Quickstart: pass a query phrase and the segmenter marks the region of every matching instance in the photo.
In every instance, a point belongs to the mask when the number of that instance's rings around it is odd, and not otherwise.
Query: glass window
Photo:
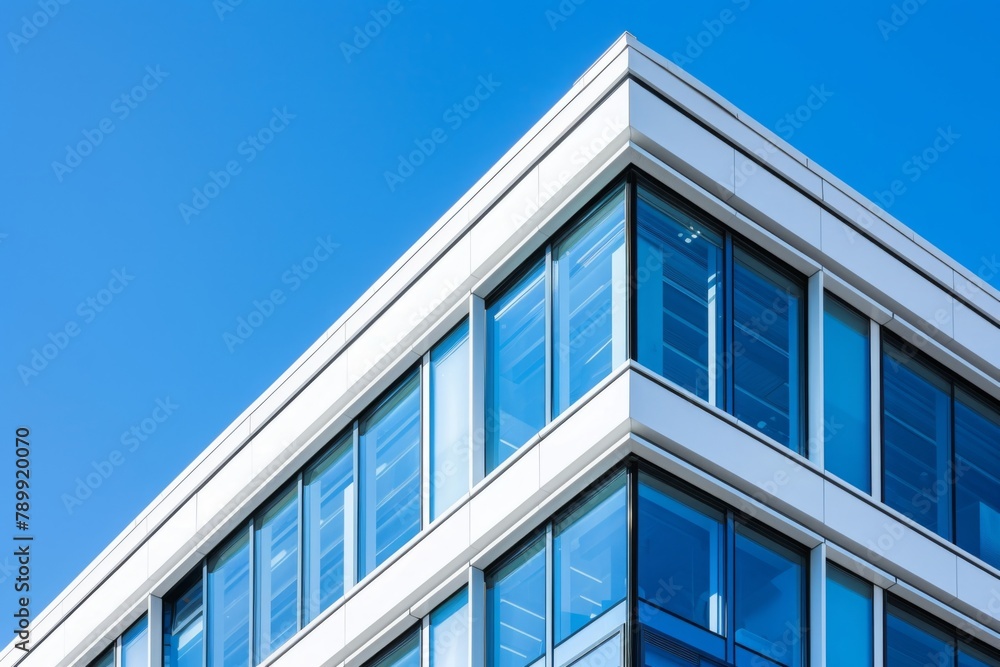
[[[107,650],[92,662],[90,663],[90,667],[114,667],[115,655],[115,647],[113,643],[112,647]]]
[[[946,539],[951,539],[951,484],[950,465],[951,405],[949,384],[931,369],[889,343],[883,355],[883,414],[884,502]]]
[[[690,497],[658,480],[643,474],[640,478],[638,518],[638,597],[647,603],[715,633],[723,633],[723,575],[724,513]]]
[[[469,665],[470,651],[470,625],[467,590],[463,589],[438,607],[430,614],[430,645],[429,649],[430,667],[465,667]]]
[[[622,649],[621,634],[618,634],[592,650],[582,657],[571,663],[570,667],[621,667],[622,663]]]
[[[1000,659],[988,655],[984,652],[965,644],[959,644],[958,667],[1000,667]]]
[[[147,667],[150,663],[147,619],[144,617],[123,634],[121,654],[121,667]]]
[[[545,540],[544,536],[537,539],[487,578],[487,654],[489,667],[526,667],[545,654],[546,648],[546,561]]]
[[[432,520],[450,507],[468,491],[470,475],[470,375],[470,361],[468,325],[463,323],[431,351],[430,366],[430,515]]]
[[[256,624],[255,629],[256,651],[256,662],[262,661],[296,632],[298,627],[298,496],[297,487],[293,486],[268,509],[256,522],[255,548],[255,584]]]
[[[956,657],[952,639],[940,629],[894,604],[890,604],[886,621],[886,667],[925,667],[929,665],[953,665]]]
[[[606,486],[586,501],[584,505],[556,523],[553,530],[555,559],[554,575],[555,619],[555,642],[559,643],[625,598],[627,578],[627,496],[623,476]]]
[[[347,510],[353,506],[353,433],[349,431],[333,444],[332,449],[304,473],[304,501],[305,543],[304,573],[307,596],[305,603],[305,622],[312,620],[323,610],[342,597],[349,582],[345,566],[346,542],[351,526]]]
[[[246,667],[250,659],[250,565],[249,542],[247,531],[243,530],[230,544],[209,560],[208,599],[209,667]]]
[[[420,667],[420,641],[419,632],[413,630],[395,646],[384,655],[371,663],[371,667]]]
[[[996,567],[1000,567],[1000,495],[997,491],[1000,486],[1000,414],[965,391],[956,390],[955,413],[955,470],[957,538],[958,545]]]
[[[361,535],[360,562],[363,576],[383,562],[420,531],[421,523],[421,506],[420,458],[421,431],[419,377],[414,374],[397,388],[360,424],[361,474]]]
[[[802,665],[805,651],[805,569],[803,556],[739,523],[736,531],[735,582],[735,640],[738,645],[781,665],[796,667]],[[752,664],[753,660],[745,661],[738,658],[738,663]]]
[[[203,627],[203,580],[199,578],[194,583],[189,585],[167,607],[164,619],[166,629],[163,648],[164,667],[201,667],[203,663],[204,632]]]
[[[553,249],[553,356],[554,364],[553,397],[554,414],[559,414],[593,387],[626,358],[626,304],[625,217],[624,192],[622,188],[588,215],[570,234]]]
[[[804,386],[802,380],[804,345],[804,321],[803,290],[799,284],[742,250],[736,249],[734,253],[734,337],[732,355],[734,362],[733,415],[795,451],[801,451],[803,420],[802,415]]]
[[[723,323],[722,290],[723,238],[693,218],[640,188],[637,208],[638,226],[636,286],[637,292],[637,361],[713,404],[724,405],[724,388],[723,369],[717,362],[723,358]]]
[[[828,564],[826,597],[827,621],[826,666],[831,667],[861,667],[873,665],[873,622],[873,590],[871,584],[832,564]]]
[[[487,309],[487,374],[485,423],[487,439],[486,462],[489,473],[545,426],[545,375],[546,295],[544,264],[539,262]]]
[[[824,456],[826,469],[865,492],[871,492],[870,409],[870,369],[869,320],[827,293],[824,305]]]

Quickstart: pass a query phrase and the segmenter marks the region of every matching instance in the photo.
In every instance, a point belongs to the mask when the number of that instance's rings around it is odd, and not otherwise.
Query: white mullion
[[[871,440],[870,444],[871,464],[871,494],[874,499],[882,501],[882,468],[881,379],[882,374],[881,365],[881,327],[875,320],[870,320],[870,420]]]
[[[825,469],[825,454],[824,371],[824,314],[825,310],[824,275],[822,270],[813,274],[808,280],[807,313],[807,338],[808,342],[807,377],[808,427],[806,456],[821,469]]]

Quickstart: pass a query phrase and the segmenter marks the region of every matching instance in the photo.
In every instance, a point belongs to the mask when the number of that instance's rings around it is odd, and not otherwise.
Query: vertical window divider
[[[349,544],[345,543],[345,594],[358,582],[360,569],[358,561],[360,557],[360,539],[359,518],[360,488],[361,482],[360,473],[359,422],[356,418],[352,423],[352,452],[353,480],[352,489],[349,497],[351,507],[344,507],[345,520],[348,524],[345,528],[345,540],[350,540]]]
[[[474,295],[470,296],[469,310],[470,396],[470,452],[469,489],[470,493],[485,476],[486,464],[486,418],[485,410],[486,394],[485,388],[486,378],[486,311],[484,298]]]
[[[638,490],[638,462],[633,459],[628,462],[626,469],[627,501],[628,559],[627,571],[628,585],[626,593],[626,607],[627,611],[625,633],[622,645],[629,646],[632,664],[638,665],[641,645],[639,617],[638,582],[638,537],[639,533],[638,518],[639,497]]]
[[[720,375],[720,368],[710,369],[717,377],[721,376],[724,386],[724,405],[718,407],[725,411],[732,413],[735,405],[734,395],[735,391],[735,354],[733,350],[733,342],[735,338],[734,305],[735,294],[734,257],[733,237],[727,229],[724,234],[723,269],[722,276],[723,314],[723,358],[716,361],[724,366]]]
[[[957,469],[956,422],[957,422],[956,411],[957,400],[956,395],[956,383],[952,378],[949,382],[950,394],[949,435],[949,463],[945,472],[948,497],[950,508],[950,535],[949,540],[954,544],[958,545],[957,477]]]
[[[296,613],[297,617],[297,630],[301,630],[304,626],[305,615],[303,610],[307,600],[308,592],[305,587],[304,567],[305,555],[305,544],[304,535],[305,531],[304,516],[304,468],[297,473],[297,541],[297,587],[299,595]]]
[[[881,327],[877,344],[878,348],[877,353],[873,355],[878,357],[879,362],[877,378],[878,386],[877,385],[878,406],[877,419],[873,418],[873,423],[878,421],[878,465],[873,470],[873,476],[878,478],[878,495],[874,495],[876,485],[873,483],[873,497],[880,502],[885,503],[885,464],[884,441],[885,425],[884,406],[885,402],[884,389],[884,368],[882,363],[885,347],[885,329]],[[873,370],[873,382],[876,375]],[[873,452],[876,448],[874,442]],[[874,474],[875,469],[879,474]]]
[[[256,662],[256,620],[254,606],[256,591],[256,570],[254,565],[256,553],[255,534],[255,524],[254,517],[251,517],[248,527],[249,531],[248,544],[248,555],[249,559],[248,568],[248,603],[249,609],[248,624],[248,641],[249,645],[248,658],[248,667],[252,667]]]
[[[114,641],[114,665],[117,667],[122,665],[122,635],[119,635]]]
[[[724,566],[725,585],[723,596],[726,606],[725,621],[726,656],[728,661],[735,663],[736,652],[735,635],[736,628],[735,609],[735,560],[736,546],[735,515],[731,509],[726,509],[726,527],[724,537]]]
[[[869,337],[870,355],[870,414],[871,440],[870,446],[871,456],[871,494],[873,498],[881,501],[883,497],[882,490],[882,412],[881,379],[882,375],[881,360],[881,327],[873,318],[870,322],[870,333]]]
[[[426,613],[420,621],[420,637],[419,642],[420,664],[426,667],[431,666],[430,655],[430,650],[431,646],[430,639],[430,613]]]
[[[803,634],[807,640],[809,651],[805,664],[818,665],[824,665],[826,657],[826,646],[827,636],[824,630],[827,626],[826,605],[827,585],[827,547],[824,541],[809,551],[808,586],[804,589],[808,596],[808,615]]]
[[[637,247],[638,243],[637,228],[637,178],[635,172],[631,170],[626,175],[625,212],[626,279],[627,299],[626,321],[627,325],[626,348],[626,359],[633,359],[637,357],[638,341],[637,295],[638,287],[637,258],[638,254]]]
[[[873,635],[874,657],[874,667],[884,667],[888,662],[887,654],[888,648],[886,634],[887,612],[885,602],[885,590],[878,586],[874,586],[873,595],[873,618],[874,628]]]
[[[545,424],[551,423],[553,411],[553,399],[552,395],[554,386],[553,331],[553,277],[552,244],[547,242],[545,249],[545,266],[544,271],[545,293],[545,336],[544,340],[545,356],[544,382],[545,388]]]
[[[807,311],[806,334],[807,353],[806,384],[807,408],[806,449],[803,453],[821,469],[825,471],[825,419],[824,354],[825,350],[824,331],[825,298],[824,283],[824,272],[821,268],[808,279],[806,306]]]
[[[147,654],[148,664],[152,667],[162,667],[163,641],[163,601],[161,597],[151,595],[148,599],[147,606]]]
[[[545,638],[545,655],[544,664],[548,667],[554,667],[554,629],[555,625],[554,592],[554,575],[555,561],[553,533],[553,520],[548,520],[545,530],[545,589],[546,593],[545,610],[546,619]]]
[[[482,569],[470,567],[468,580],[469,602],[468,607],[470,635],[469,650],[469,667],[484,667],[485,663],[486,649],[485,633],[486,629],[486,606],[485,575]]]
[[[431,523],[430,509],[433,480],[430,459],[431,440],[430,436],[431,428],[430,424],[431,414],[430,350],[423,355],[421,362],[419,385],[420,397],[421,445],[420,449],[421,467],[421,525],[425,528]]]
[[[202,598],[202,624],[204,635],[201,645],[202,653],[202,665],[208,665],[208,651],[209,643],[211,639],[210,634],[209,614],[208,577],[207,557],[202,559],[201,567],[202,571],[201,580]]]

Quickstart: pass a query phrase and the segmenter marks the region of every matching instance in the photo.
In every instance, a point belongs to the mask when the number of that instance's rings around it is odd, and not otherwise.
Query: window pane
[[[352,435],[350,431],[336,442],[329,453],[305,473],[304,482],[305,557],[304,564],[305,588],[307,595],[305,607],[305,622],[312,620],[321,612],[343,596],[346,584],[345,561],[345,541],[350,526],[345,508],[353,507],[353,464]]]
[[[413,631],[396,647],[383,657],[373,663],[371,667],[420,667],[420,657],[419,632]]]
[[[688,215],[640,189],[638,203],[637,281],[638,362],[715,405],[723,405],[722,367],[717,363],[722,357],[722,280],[723,250],[721,237]]]
[[[90,667],[114,667],[114,645],[102,654],[90,664]]]
[[[467,590],[463,589],[433,611],[430,618],[430,646],[429,650],[431,667],[464,667],[469,664],[470,648],[470,636],[468,598]]]
[[[430,412],[431,520],[435,519],[468,491],[469,481],[469,455],[471,443],[469,436],[470,407],[469,402],[470,391],[469,347],[468,326],[464,323],[431,351],[430,380],[431,403]]]
[[[639,490],[638,529],[638,589],[640,599],[715,633],[723,633],[723,549],[724,514],[651,477],[641,474]]]
[[[805,625],[804,560],[802,556],[742,525],[738,525],[736,535],[735,593],[736,643],[779,664],[795,667],[803,664]]]
[[[921,667],[954,664],[955,650],[949,637],[939,629],[897,607],[890,605],[886,623],[886,667]]]
[[[421,439],[419,378],[415,373],[378,407],[375,412],[361,423],[361,475],[363,480],[361,500],[362,532],[360,558],[363,576],[383,562],[420,531],[421,519],[420,447]]]
[[[732,355],[734,362],[734,398],[733,415],[795,451],[801,451],[803,422],[802,413],[802,378],[804,343],[804,313],[802,288],[793,281],[738,248],[734,256],[734,337]]]
[[[227,547],[211,559],[209,565],[208,585],[209,605],[208,609],[209,647],[209,667],[245,667],[250,659],[249,631],[250,627],[250,564],[249,541],[245,530]]]
[[[545,284],[544,265],[539,263],[492,305],[487,310],[487,382],[486,393],[487,471],[493,470],[540,430],[546,422],[545,405]]]
[[[1000,486],[1000,414],[964,391],[957,391],[955,407],[955,446],[956,466],[954,477],[956,486],[957,544],[996,567],[1000,567],[1000,494],[997,490]]]
[[[623,189],[590,214],[569,236],[553,249],[553,354],[554,366],[553,399],[554,413],[559,414],[608,375],[613,368],[625,360],[626,277],[624,231],[624,193]]]
[[[989,656],[984,652],[970,646],[963,644],[959,646],[958,667],[1000,667],[1000,659]]]
[[[872,585],[848,573],[839,567],[828,564],[826,600],[827,608],[827,624],[826,661],[827,667],[860,667],[873,664],[873,614]]]
[[[870,374],[869,320],[844,305],[828,294],[825,300],[824,331],[824,427],[825,441],[824,456],[826,469],[865,492],[871,491],[870,411]]]
[[[147,619],[144,617],[130,628],[124,635],[122,640],[121,667],[147,667],[150,663]]]
[[[203,591],[202,582],[200,578],[172,602],[167,627],[169,632],[165,633],[163,650],[164,656],[164,667],[201,667],[203,663]]]
[[[950,447],[950,388],[947,382],[921,363],[893,346],[887,344],[883,358],[883,378],[884,502],[947,539],[951,539],[950,516],[951,512]]]
[[[556,643],[560,642],[624,599],[626,593],[627,571],[627,499],[624,475],[602,489],[581,507],[554,526]]]
[[[257,662],[262,661],[296,632],[298,625],[298,488],[294,486],[259,519],[255,537],[256,560],[255,568],[256,628]]]
[[[487,579],[487,600],[488,664],[492,667],[525,667],[545,654],[546,614],[545,537],[541,537]]]
[[[592,650],[582,657],[572,663],[570,667],[621,667],[622,661],[621,634],[618,634]]]

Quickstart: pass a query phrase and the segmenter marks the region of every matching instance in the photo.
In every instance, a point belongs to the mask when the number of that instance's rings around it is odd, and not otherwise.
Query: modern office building
[[[553,108],[283,375],[191,464],[35,621],[29,655],[8,646],[0,666],[353,667],[865,666],[1000,667],[1000,296],[975,272],[962,267],[676,66],[625,35],[606,52]]]

